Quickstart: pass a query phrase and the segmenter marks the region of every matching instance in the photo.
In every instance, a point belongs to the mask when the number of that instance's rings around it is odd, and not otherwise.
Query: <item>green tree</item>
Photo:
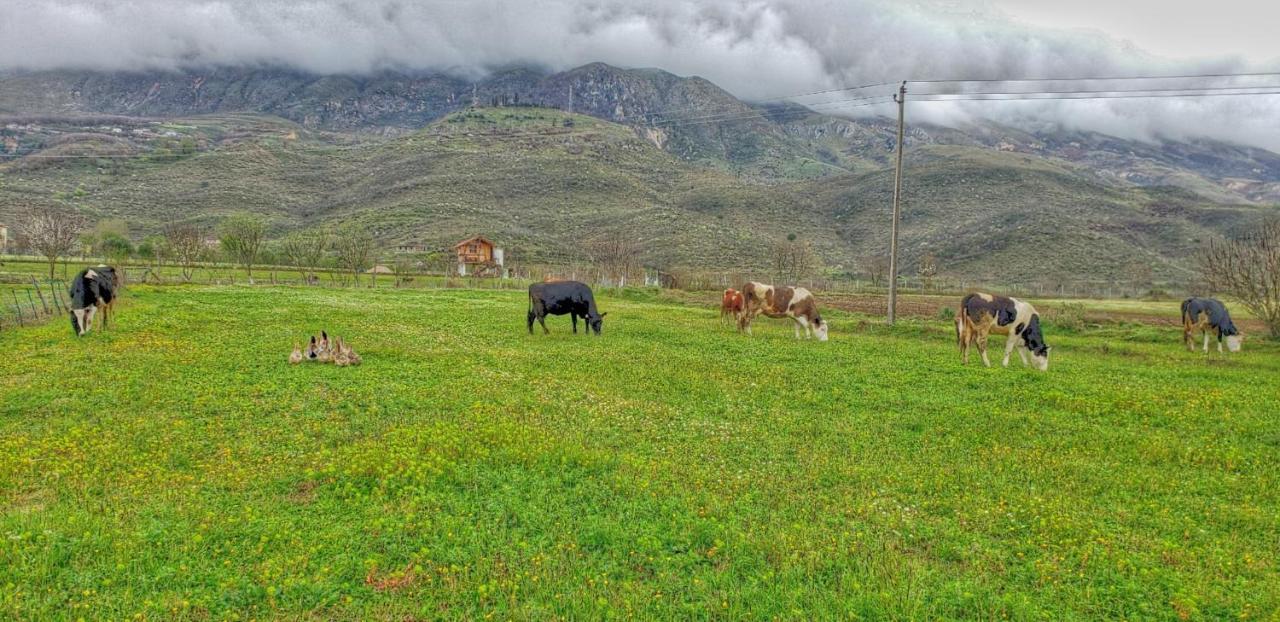
[[[107,233],[100,240],[98,244],[99,254],[106,259],[108,263],[117,264],[127,260],[134,252],[134,248],[130,240],[116,233]]]

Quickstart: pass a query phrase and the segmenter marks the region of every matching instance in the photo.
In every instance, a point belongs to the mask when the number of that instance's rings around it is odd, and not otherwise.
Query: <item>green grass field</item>
[[[567,318],[553,318],[551,336],[525,334],[525,294],[513,291],[133,286],[112,330],[75,340],[65,319],[0,336],[0,619],[655,619],[1277,619],[1280,601],[1280,344],[1251,339],[1242,354],[1226,360],[1183,351],[1177,329],[1114,325],[1074,335],[1046,326],[1054,358],[1049,372],[960,366],[951,327],[942,321],[910,321],[890,331],[873,318],[832,312],[831,342],[796,342],[787,324],[761,319],[753,338],[739,336],[709,308],[680,306],[645,291],[601,296],[605,336],[571,335]],[[292,343],[323,328],[348,338],[365,359],[359,368],[285,364]]]

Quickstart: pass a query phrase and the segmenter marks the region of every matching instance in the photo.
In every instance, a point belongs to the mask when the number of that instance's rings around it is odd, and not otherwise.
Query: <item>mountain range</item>
[[[365,221],[388,246],[408,241],[440,245],[473,232],[495,237],[527,261],[562,261],[577,242],[616,228],[632,232],[646,242],[646,263],[657,266],[748,270],[763,266],[762,247],[790,234],[811,242],[830,271],[858,273],[885,251],[896,124],[891,118],[838,118],[795,103],[745,103],[707,80],[651,69],[624,69],[595,63],[560,73],[522,67],[500,70],[477,82],[440,73],[321,76],[270,68],[222,68],[199,72],[106,73],[82,71],[0,73],[0,220],[26,204],[70,204],[95,217],[126,217],[141,235],[175,219],[211,223],[228,211],[248,209],[270,215],[275,233],[351,220]],[[1280,154],[1216,141],[1133,141],[1097,133],[1048,128],[1033,131],[976,121],[962,127],[908,125],[902,245],[908,266],[927,253],[938,257],[944,273],[984,278],[1103,279],[1139,274],[1168,279],[1190,278],[1193,250],[1210,238],[1241,232],[1280,203]]]

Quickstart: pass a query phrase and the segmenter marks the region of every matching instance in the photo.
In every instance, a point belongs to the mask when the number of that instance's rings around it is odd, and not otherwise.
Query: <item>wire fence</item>
[[[579,280],[601,288],[644,287],[700,292],[737,288],[752,280],[803,286],[845,308],[875,313],[884,308],[889,287],[884,279],[849,276],[824,276],[787,280],[765,272],[635,268],[622,275],[584,261],[561,264],[522,264],[503,270],[501,276],[459,275],[451,270],[373,273],[290,266],[254,266],[251,276],[237,265],[205,262],[186,275],[176,265],[126,264],[118,267],[124,283],[227,285],[275,285],[332,288],[521,290],[531,283],[554,279]],[[899,279],[899,293],[910,295],[958,295],[973,291],[985,291],[1035,299],[1175,299],[1198,292],[1193,282],[1161,281],[1070,280],[997,282],[941,276],[930,277],[904,276]],[[0,272],[0,330],[39,324],[70,311],[67,279],[37,277],[31,274]],[[929,314],[937,310],[926,302],[914,313],[911,300],[899,300],[899,312],[908,315]]]
[[[66,281],[55,279],[40,280],[33,276],[27,278],[7,276],[0,280],[0,330],[39,324],[70,311],[70,302],[68,298]]]

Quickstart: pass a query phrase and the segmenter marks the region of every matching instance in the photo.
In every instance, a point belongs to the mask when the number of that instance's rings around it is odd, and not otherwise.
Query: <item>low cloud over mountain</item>
[[[322,74],[363,74],[381,71],[444,71],[475,79],[502,65],[529,64],[560,70],[596,60],[631,67],[654,66],[685,75],[701,75],[748,99],[764,99],[849,85],[910,79],[1171,74],[1280,70],[1205,51],[1200,60],[1175,62],[1158,58],[1106,33],[1058,30],[1023,24],[986,2],[943,1],[893,2],[877,0],[818,2],[795,0],[658,0],[644,4],[614,0],[549,0],[534,2],[391,0],[362,2],[353,0],[16,0],[5,5],[0,23],[0,70],[88,69],[103,70],[188,69],[215,66],[279,66]],[[914,118],[957,125],[980,117],[1027,126],[1054,124],[1136,138],[1208,136],[1280,150],[1280,96],[1219,98],[997,103],[922,103],[912,108]],[[801,103],[820,103],[850,98],[846,92],[800,98]],[[888,107],[845,108],[844,115],[884,114]],[[1188,83],[1142,83],[1153,88],[1181,87]],[[1278,78],[1256,78],[1243,84],[1269,85]],[[861,93],[884,94],[893,89],[884,85]],[[822,111],[840,114],[843,107],[834,104]]]

